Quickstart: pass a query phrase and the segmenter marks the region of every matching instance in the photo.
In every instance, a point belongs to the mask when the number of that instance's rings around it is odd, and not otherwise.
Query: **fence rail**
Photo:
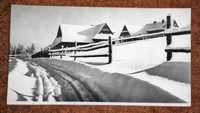
[[[69,48],[63,48],[59,49],[49,50],[50,57],[53,56],[60,56],[61,59],[63,55],[64,56],[67,55],[74,58],[75,61],[76,59],[76,58],[97,57],[108,57],[108,63],[111,63],[112,58],[110,57],[112,57],[111,53],[112,51],[112,47],[111,45],[112,41],[110,36],[108,40],[109,41],[103,41],[95,43],[91,43],[86,45],[82,45]],[[100,49],[104,49],[102,48],[107,48],[109,52],[100,54],[99,53],[93,54],[87,54],[81,55],[77,53],[81,52],[94,51]],[[76,43],[75,45],[77,45]]]
[[[146,34],[135,36],[131,36],[126,38],[118,39],[111,39],[113,38],[109,37],[108,41],[104,41],[93,43],[92,43],[85,45],[79,45],[78,47],[75,41],[75,47],[65,48],[50,50],[49,49],[50,56],[54,56],[57,55],[52,53],[58,53],[57,56],[60,55],[61,57],[66,55],[67,53],[70,57],[74,57],[74,59],[78,58],[93,57],[108,57],[108,63],[111,63],[112,59],[112,45],[119,44],[121,44],[129,42],[137,42],[135,41],[150,39],[164,37],[166,36],[167,45],[170,45],[172,40],[172,36],[177,35],[181,35],[190,34],[191,32],[191,28],[187,27],[189,28],[179,28],[173,29],[175,28],[169,28],[164,31],[156,33]],[[96,50],[101,49],[103,48],[108,48],[108,53],[100,54],[86,54],[82,55],[76,53],[80,52],[84,52]],[[180,51],[180,48],[178,49],[175,48],[173,49],[166,48],[165,50],[167,53],[167,60],[169,60],[172,51],[173,52],[181,52],[185,51],[189,52],[191,51],[190,48],[186,50],[184,49],[183,51],[183,47]]]

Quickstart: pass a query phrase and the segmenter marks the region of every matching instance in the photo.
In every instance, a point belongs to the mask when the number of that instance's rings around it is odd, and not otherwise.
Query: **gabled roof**
[[[102,24],[86,26],[75,25],[63,24],[60,25],[57,33],[57,38],[61,38],[61,41],[64,42],[75,42],[73,41],[82,42],[90,42],[93,40],[91,39],[95,37],[95,35],[100,34],[104,34],[105,30],[108,30],[106,31],[107,33],[105,34],[112,34],[112,32],[106,23],[102,23]]]
[[[156,31],[154,32],[159,32],[165,30],[166,28],[166,21],[162,20],[161,22],[157,22],[155,21],[152,23],[147,24],[141,29],[135,33],[133,33],[133,35],[137,35],[146,34]],[[176,21],[175,20],[171,21],[173,22],[172,25],[172,27],[179,27]]]
[[[96,34],[98,34],[102,33],[102,31],[104,28],[108,30],[108,33],[106,34],[112,34],[112,32],[106,23],[101,23],[103,24],[94,25],[96,26],[91,26],[91,28],[84,30],[80,32],[77,33],[91,38],[94,37],[95,37]]]
[[[94,41],[91,39],[96,38],[104,38],[106,37],[103,35],[109,34],[109,35],[114,33],[110,30],[110,29],[108,25],[105,23],[101,23],[103,24],[93,25],[78,25],[62,24],[60,25],[57,32],[57,35],[52,44],[47,47],[53,47],[61,42],[76,42],[74,41],[80,42],[84,42],[86,43]],[[99,37],[100,34],[104,36],[104,37]]]
[[[125,37],[130,36],[130,33],[127,28],[125,24],[120,34],[121,37]]]
[[[65,24],[61,24],[59,27],[57,35],[57,38],[61,38],[59,37],[63,38],[60,40],[63,42],[72,42],[76,41],[81,42],[90,42],[92,41],[90,37],[85,36],[78,33],[79,32],[89,28],[91,26],[85,26],[75,25]]]
[[[165,29],[165,23],[159,22],[152,22],[154,23],[147,24],[140,30],[133,34],[136,35],[146,34],[150,31],[163,30]]]

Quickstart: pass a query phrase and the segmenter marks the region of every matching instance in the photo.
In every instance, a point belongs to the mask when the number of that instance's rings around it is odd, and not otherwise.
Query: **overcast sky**
[[[11,34],[10,41],[12,45],[16,45],[16,44],[20,43],[26,46],[34,43],[37,47],[37,49],[45,47],[51,43],[56,36],[57,31],[60,24],[65,24],[88,25],[92,25],[99,24],[105,22],[110,26],[112,31],[117,32],[122,29],[123,25],[127,25],[128,29],[133,32],[137,30],[147,23],[155,21],[159,21],[166,18],[166,15],[171,14],[175,20],[177,20],[179,26],[185,26],[191,24],[191,9],[187,8],[183,9],[167,9],[161,8],[163,9],[153,8],[149,9],[145,8],[103,8],[97,7],[93,8],[85,7],[78,7],[56,6],[38,6],[12,5],[11,12]]]

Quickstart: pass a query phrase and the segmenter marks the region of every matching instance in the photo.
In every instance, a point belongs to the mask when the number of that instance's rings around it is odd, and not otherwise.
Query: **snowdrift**
[[[113,72],[117,72],[126,74],[128,73],[132,73],[146,69],[153,67],[162,63],[165,61],[166,61],[166,54],[164,50],[166,46],[165,39],[166,41],[165,37],[160,37],[162,38],[151,39],[138,41],[136,42],[129,42],[122,44],[117,45],[113,45],[113,60],[111,64],[106,65],[96,66],[96,68],[98,68],[104,71]]]

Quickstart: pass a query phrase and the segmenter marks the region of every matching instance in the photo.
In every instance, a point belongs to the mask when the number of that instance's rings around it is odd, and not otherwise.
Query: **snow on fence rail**
[[[180,28],[178,29],[168,29],[162,32],[147,34],[140,35],[127,37],[128,38],[119,39],[115,39],[111,41],[115,42],[113,43],[118,42],[124,43],[123,42],[135,41],[149,39],[162,37],[170,35],[170,36],[177,35],[181,35],[190,34],[191,31],[190,28]]]
[[[146,34],[135,36],[131,36],[127,38],[119,39],[112,39],[110,36],[108,41],[103,41],[95,43],[89,43],[91,44],[77,46],[77,42],[75,42],[75,47],[65,48],[50,50],[49,51],[50,57],[53,56],[60,56],[61,59],[63,55],[64,56],[67,55],[74,58],[75,61],[77,57],[78,58],[84,57],[82,58],[89,57],[109,57],[109,61],[107,62],[111,63],[112,59],[112,45],[118,45],[123,44],[129,42],[135,42],[141,40],[151,39],[154,38],[158,38],[166,36],[167,37],[166,42],[167,40],[167,45],[170,45],[172,40],[172,36],[175,35],[181,35],[190,34],[191,32],[190,28],[189,27],[187,28],[180,28],[176,29],[172,28],[169,28],[162,32],[156,33]],[[88,52],[90,51],[97,50],[103,48],[108,48],[108,53],[101,54],[95,53],[97,54],[92,54]],[[167,56],[167,60],[170,60],[171,56],[171,53],[175,51],[182,52],[174,49],[173,50],[168,48],[166,48]],[[79,54],[77,53],[84,52],[84,54]],[[190,53],[190,50],[189,51]]]
[[[81,48],[90,48],[90,47],[98,46],[99,45],[99,46],[103,44],[108,44],[107,41],[102,41],[103,42],[91,43],[86,45],[79,45],[80,46],[70,47],[70,48],[53,49],[53,50],[49,50],[49,52],[68,51],[68,50],[71,50],[74,51]],[[77,44],[74,44],[77,45]],[[76,42],[75,43],[76,43]]]
[[[50,57],[55,56],[60,56],[60,58],[63,58],[61,57],[67,55],[74,58],[75,61],[77,57],[78,58],[83,57],[81,58],[90,57],[108,57],[108,63],[111,63],[112,57],[112,41],[110,36],[108,40],[109,41],[103,41],[95,43],[89,43],[91,44],[77,46],[77,42],[75,42],[75,47],[67,48],[63,48],[63,47],[60,49],[49,50]],[[108,52],[106,53],[92,53],[94,54],[89,53],[85,53],[85,52],[101,49],[103,48],[108,48]],[[77,54],[80,52],[84,52],[84,54]]]

